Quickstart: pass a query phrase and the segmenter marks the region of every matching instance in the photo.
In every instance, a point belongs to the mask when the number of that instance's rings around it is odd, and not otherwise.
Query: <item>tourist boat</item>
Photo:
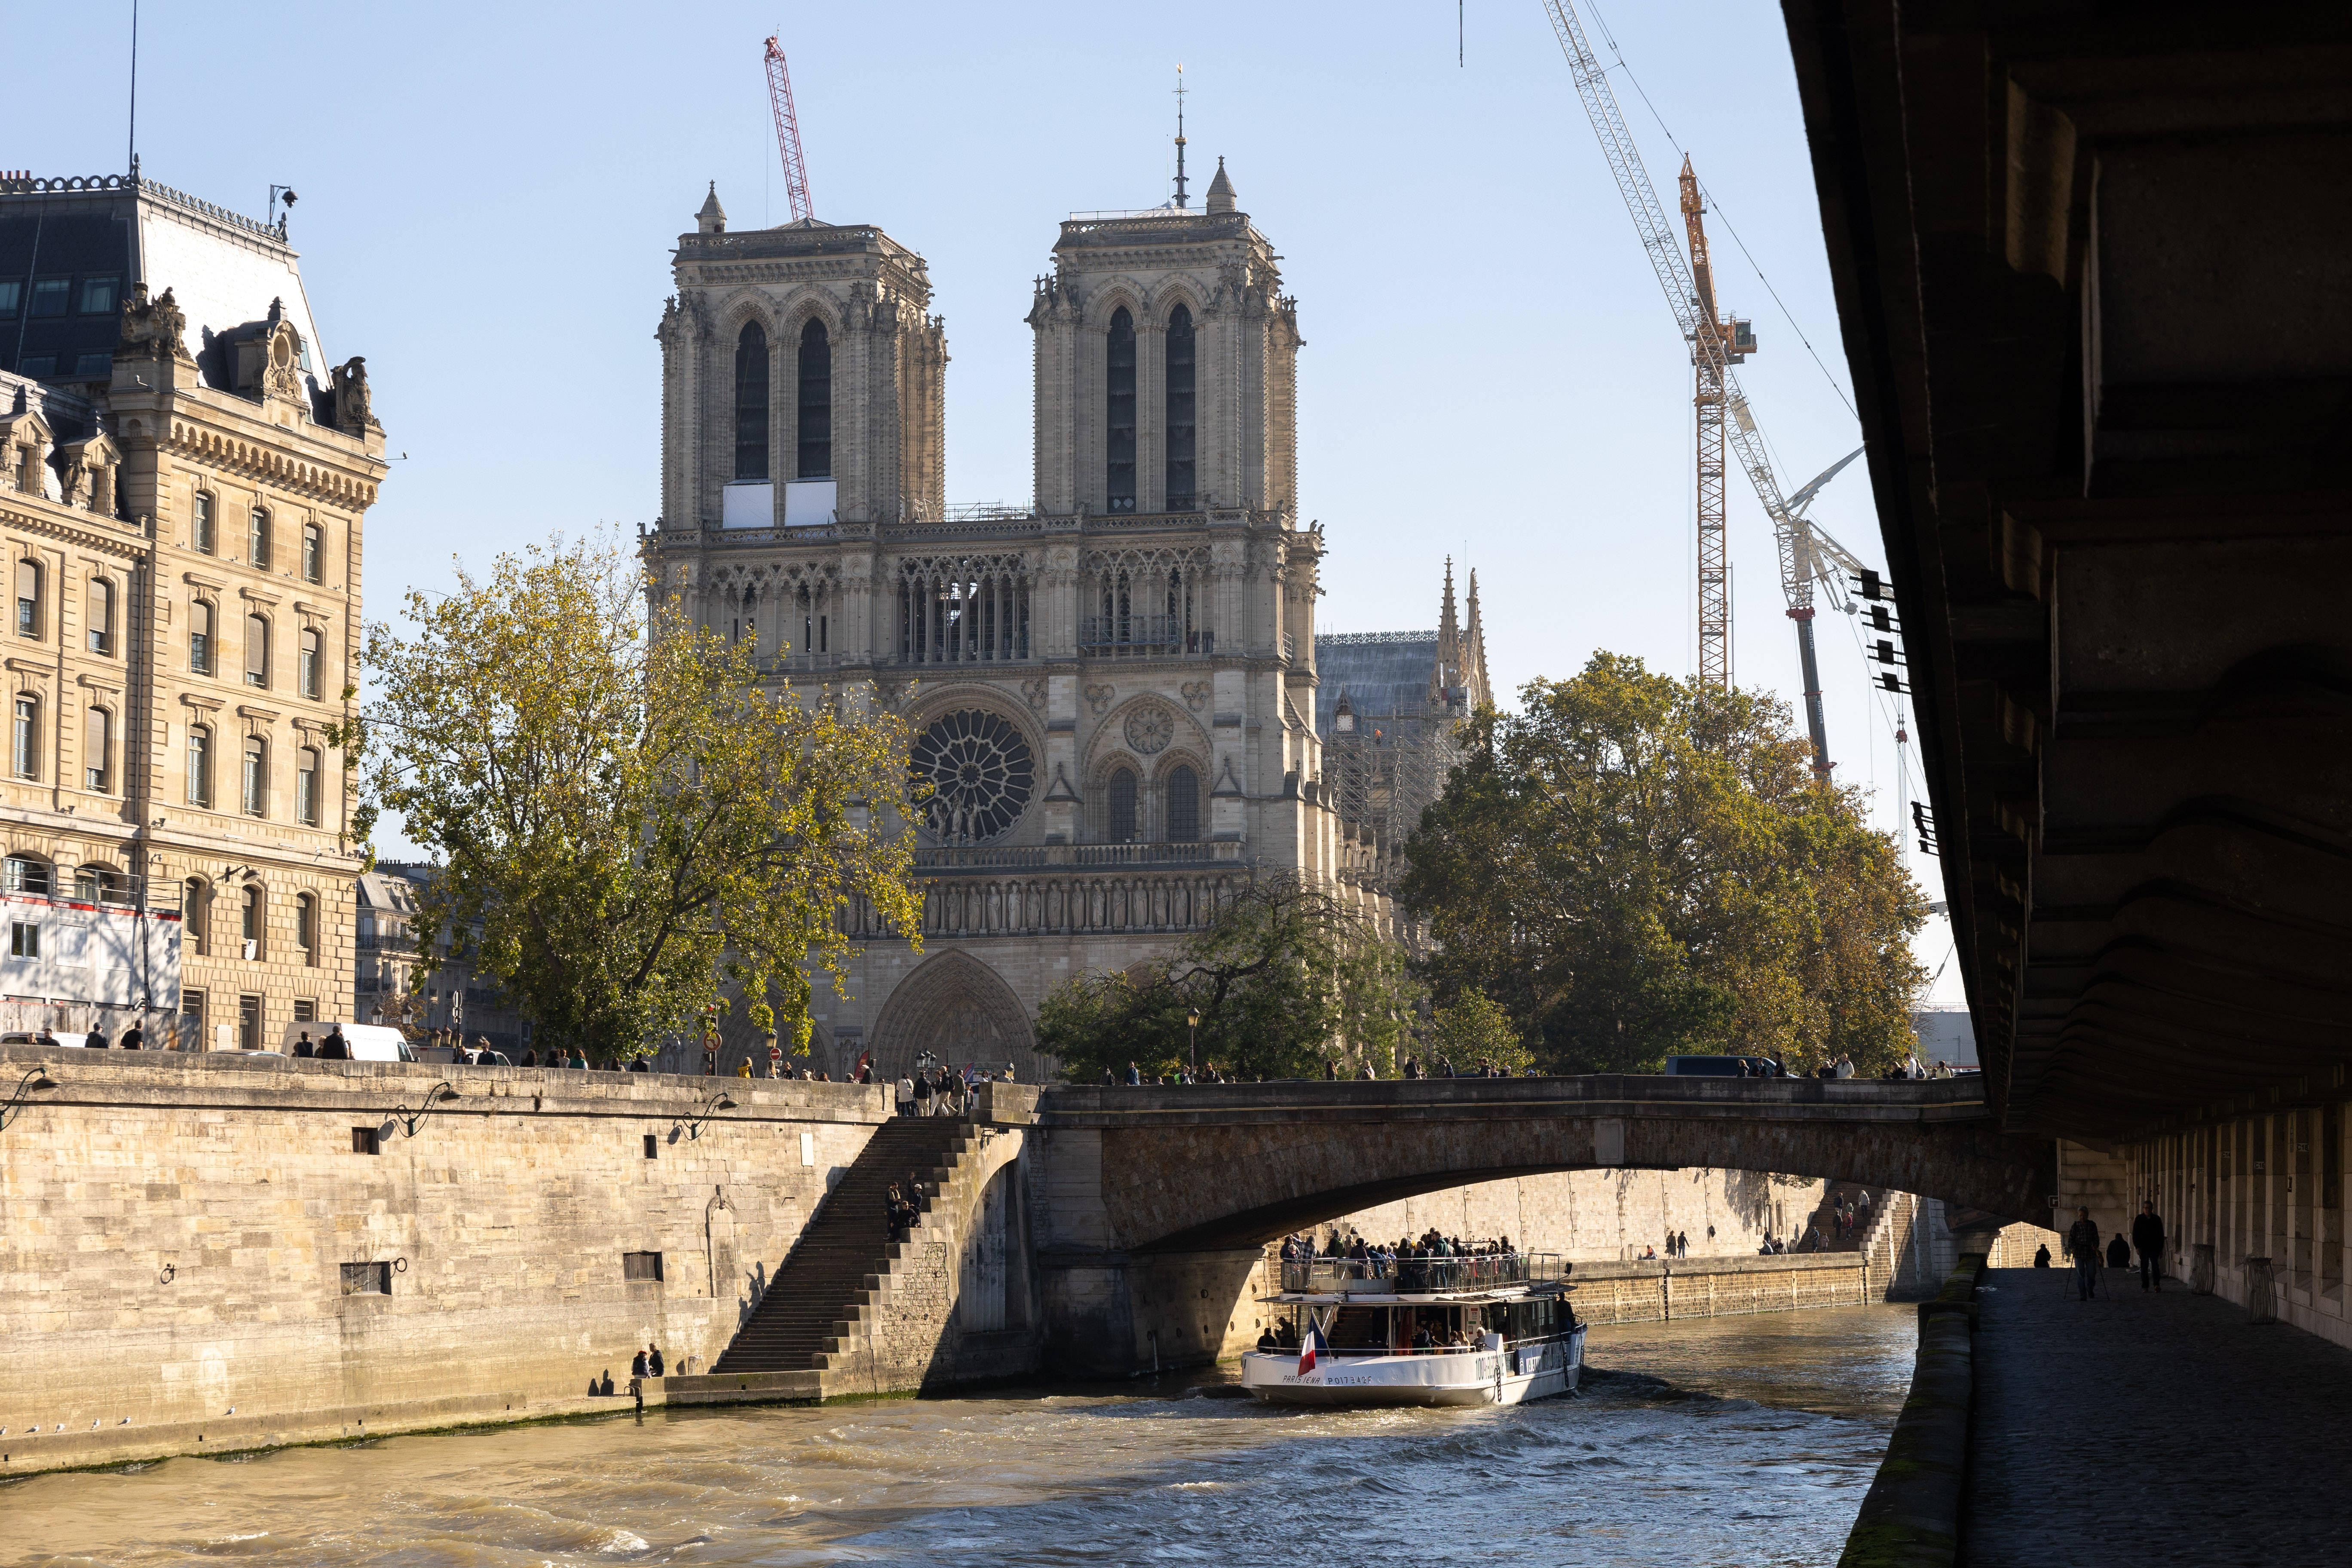
[[[1568,1267],[1557,1255],[1512,1255],[1380,1260],[1337,1258],[1284,1261],[1281,1291],[1259,1300],[1281,1310],[1286,1342],[1244,1355],[1242,1385],[1259,1400],[1277,1404],[1325,1405],[1447,1405],[1514,1404],[1565,1393],[1577,1385],[1587,1325],[1578,1321],[1569,1298]]]

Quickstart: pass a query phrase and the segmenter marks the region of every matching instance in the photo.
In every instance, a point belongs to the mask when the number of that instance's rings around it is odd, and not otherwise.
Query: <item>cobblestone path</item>
[[[2070,1269],[1990,1270],[1981,1291],[1975,1364],[1976,1408],[1963,1560],[1971,1568],[2175,1564],[2318,1564],[2352,1559],[2352,1352],[2282,1324],[2251,1327],[2242,1310],[2219,1297],[2196,1297],[2176,1280],[2158,1295],[2141,1292],[2133,1270],[2104,1269],[2096,1300],[2078,1303]]]

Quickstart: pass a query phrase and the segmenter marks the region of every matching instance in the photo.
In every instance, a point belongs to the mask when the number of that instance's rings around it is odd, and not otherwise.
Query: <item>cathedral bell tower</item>
[[[1038,279],[1028,320],[1034,331],[1035,505],[1046,515],[1156,514],[1241,510],[1287,515],[1296,500],[1296,355],[1301,344],[1294,300],[1283,295],[1275,251],[1240,209],[1221,158],[1202,211],[1179,205],[1140,212],[1076,216],[1061,225],[1052,276]]]
[[[656,335],[663,348],[663,520],[665,531],[762,529],[826,523],[869,526],[939,516],[944,505],[943,390],[946,342],[942,321],[928,313],[931,291],[925,259],[872,226],[824,224],[811,217],[772,228],[730,234],[714,187],[675,253],[676,296],[667,303]]]

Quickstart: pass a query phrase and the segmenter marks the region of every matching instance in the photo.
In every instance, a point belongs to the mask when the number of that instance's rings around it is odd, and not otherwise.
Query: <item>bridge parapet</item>
[[[1256,1122],[1447,1121],[1598,1116],[1931,1124],[1990,1121],[1981,1079],[1976,1076],[1914,1081],[1797,1078],[1749,1079],[1649,1075],[1591,1075],[1571,1077],[1361,1080],[1278,1080],[1274,1082],[1183,1086],[1045,1086],[1034,1102],[1036,1119],[1046,1127],[1132,1128],[1146,1125],[1238,1125]]]

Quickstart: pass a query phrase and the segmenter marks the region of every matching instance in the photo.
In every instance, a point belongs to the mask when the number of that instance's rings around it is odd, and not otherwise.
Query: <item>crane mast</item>
[[[814,216],[795,109],[784,55],[775,36],[766,38],[764,58],[790,205],[794,221],[811,219]]]
[[[1779,568],[1788,616],[1797,624],[1815,773],[1826,778],[1830,766],[1813,637],[1813,561],[1805,522],[1786,506],[1752,415],[1731,367],[1738,357],[1713,303],[1711,271],[1705,295],[1672,230],[1605,74],[1591,49],[1571,0],[1544,0],[1547,11],[1600,145],[1684,336],[1691,342],[1698,376],[1701,441],[1702,676],[1711,669],[1705,644],[1706,548],[1705,481],[1709,387],[1716,398],[1714,429],[1742,466],[1774,527]],[[1706,261],[1696,213],[1690,205],[1696,195],[1696,176],[1685,169],[1685,216],[1701,266]],[[1727,614],[1715,656],[1716,680],[1727,677]],[[1716,487],[1716,562],[1721,566],[1721,485]]]
[[[1697,589],[1700,680],[1723,689],[1731,685],[1730,622],[1725,525],[1724,468],[1725,384],[1721,366],[1694,345]],[[1680,179],[1681,205],[1689,243],[1696,315],[1717,323],[1718,337],[1726,336],[1717,315],[1710,263],[1703,221],[1703,204],[1690,161],[1685,157]],[[1740,357],[1736,346],[1727,357]]]

